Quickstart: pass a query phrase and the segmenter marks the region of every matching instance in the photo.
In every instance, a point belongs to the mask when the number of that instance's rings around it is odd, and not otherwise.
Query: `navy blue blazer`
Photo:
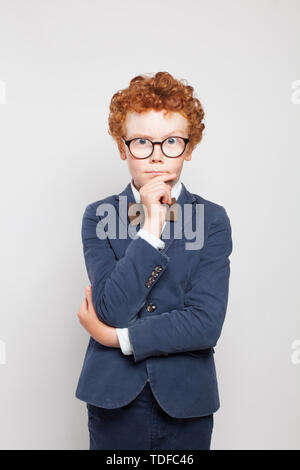
[[[128,204],[135,201],[130,182],[122,192],[89,204],[85,209],[82,222],[82,239],[85,262],[89,279],[92,286],[92,296],[95,309],[101,321],[118,328],[127,328],[133,349],[133,355],[124,355],[120,348],[106,347],[90,337],[75,394],[78,399],[105,408],[119,408],[131,402],[142,390],[148,378],[153,392],[159,404],[170,416],[178,418],[198,417],[214,413],[220,406],[219,396],[214,357],[214,349],[220,336],[227,308],[229,287],[230,267],[229,255],[232,251],[232,241],[230,220],[224,207],[188,191],[183,183],[177,202],[181,207],[182,218],[178,217],[178,221],[168,221],[161,236],[166,246],[160,251],[136,234],[141,225],[132,228],[127,213]],[[107,203],[116,213],[116,234],[102,239],[97,235],[100,226],[104,231],[107,212],[96,213],[99,206]],[[196,249],[186,249],[186,243],[191,243],[190,234],[186,239],[185,224],[191,224],[194,231],[202,222],[203,243]],[[204,217],[200,221],[197,203],[204,208]],[[119,196],[126,196],[125,213],[119,209],[125,199]],[[175,227],[181,227],[181,237],[175,236]],[[133,235],[124,238],[124,230]],[[147,310],[149,304],[154,304],[156,308]],[[164,237],[166,231],[170,229],[170,237]],[[187,204],[192,210],[186,210]]]

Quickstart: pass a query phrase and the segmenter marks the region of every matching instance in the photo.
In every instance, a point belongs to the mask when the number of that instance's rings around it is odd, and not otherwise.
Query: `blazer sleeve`
[[[210,227],[208,238],[200,256],[200,261],[191,283],[190,289],[185,293],[184,306],[182,310],[177,309],[137,320],[134,324],[128,327],[129,338],[133,349],[134,361],[138,362],[148,357],[164,355],[181,352],[211,348],[215,346],[220,336],[226,312],[228,300],[230,269],[230,263],[229,256],[232,251],[232,241],[230,220],[223,206],[219,206],[216,217]]]
[[[96,206],[90,203],[86,208],[83,215],[81,233],[85,263],[88,275],[92,288],[92,298],[95,310],[100,320],[112,326],[121,328],[126,327],[135,320],[138,312],[143,306],[150,291],[163,274],[170,260],[168,256],[162,253],[142,237],[137,236],[131,240],[122,258],[117,260],[108,238],[102,239],[97,236],[97,224],[103,224],[100,218],[96,213]],[[149,285],[147,281],[156,267],[157,276]]]

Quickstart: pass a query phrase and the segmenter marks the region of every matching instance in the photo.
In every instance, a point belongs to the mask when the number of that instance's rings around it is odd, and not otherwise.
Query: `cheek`
[[[146,164],[142,161],[134,160],[132,159],[128,159],[128,165],[131,175],[136,176],[140,174],[144,171],[145,165]]]
[[[176,161],[172,162],[172,165],[170,166],[170,170],[175,172],[178,173],[181,171],[183,165],[183,161],[181,159],[180,161]]]

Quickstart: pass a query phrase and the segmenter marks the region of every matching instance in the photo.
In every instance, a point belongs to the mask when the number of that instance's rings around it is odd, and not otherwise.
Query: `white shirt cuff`
[[[116,332],[118,337],[122,353],[125,355],[128,355],[133,354],[133,351],[131,343],[129,337],[128,332],[128,328],[116,328]]]
[[[160,251],[160,250],[164,249],[165,245],[164,241],[144,229],[141,228],[136,234],[138,236],[139,236],[144,239],[154,247]]]

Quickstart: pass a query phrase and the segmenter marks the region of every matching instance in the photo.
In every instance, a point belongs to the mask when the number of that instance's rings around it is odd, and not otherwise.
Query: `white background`
[[[193,87],[205,110],[205,126],[203,140],[196,149],[190,162],[185,162],[181,179],[189,190],[224,206],[231,220],[234,248],[231,257],[230,294],[226,320],[215,353],[221,404],[216,416],[211,449],[300,449],[300,365],[292,362],[292,342],[300,338],[299,301],[299,164],[300,78],[300,2],[295,0],[202,1],[188,0],[115,1],[79,0],[0,0],[0,79],[2,83],[0,111],[1,197],[1,301],[0,338],[6,345],[6,364],[0,364],[0,448],[5,449],[88,449],[87,415],[85,404],[74,396],[89,336],[79,323],[77,313],[84,296],[84,286],[89,283],[84,264],[80,232],[83,212],[87,204],[123,190],[130,180],[126,161],[121,160],[115,143],[107,132],[110,99],[117,90],[127,87],[131,78],[138,74],[168,71],[177,79],[185,78]]]

